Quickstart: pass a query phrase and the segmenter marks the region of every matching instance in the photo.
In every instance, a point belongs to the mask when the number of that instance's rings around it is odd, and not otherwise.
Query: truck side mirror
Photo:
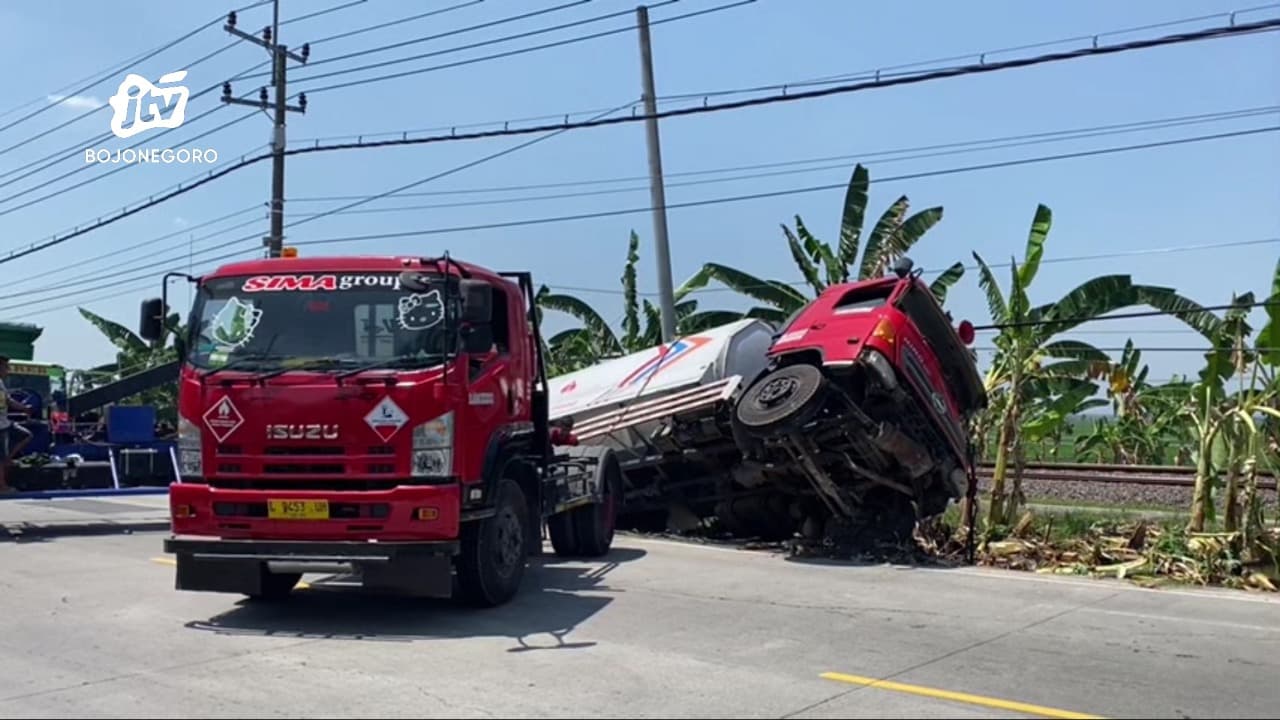
[[[430,289],[430,284],[427,278],[423,274],[413,271],[407,270],[400,273],[398,279],[400,286],[404,289],[414,292],[424,292]]]
[[[467,323],[488,325],[492,319],[492,312],[493,288],[486,282],[482,281],[462,280],[460,289],[463,302],[462,313],[462,320]]]
[[[141,338],[149,342],[156,342],[163,336],[164,328],[165,310],[163,301],[159,298],[152,298],[141,302],[139,333]]]

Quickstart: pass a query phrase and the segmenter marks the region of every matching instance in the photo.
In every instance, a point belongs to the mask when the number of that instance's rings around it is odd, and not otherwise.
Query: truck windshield
[[[202,284],[193,309],[192,341],[188,359],[194,366],[210,369],[224,367],[254,371],[266,371],[293,367],[342,370],[376,363],[378,367],[422,368],[440,364],[458,348],[449,328],[456,328],[456,299],[446,319],[443,288],[415,292],[399,287],[396,273],[277,275],[217,278]]]

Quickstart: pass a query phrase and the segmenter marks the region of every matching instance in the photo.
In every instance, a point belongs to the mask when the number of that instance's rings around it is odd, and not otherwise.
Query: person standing
[[[31,433],[24,427],[13,423],[8,415],[10,409],[16,409],[20,412],[31,413],[31,407],[11,398],[6,383],[10,368],[10,357],[0,355],[0,400],[4,406],[0,410],[0,453],[3,453],[3,459],[0,463],[0,493],[8,493],[14,490],[8,483],[8,470],[13,459],[32,438]],[[11,436],[16,433],[20,436],[17,444],[10,447]]]

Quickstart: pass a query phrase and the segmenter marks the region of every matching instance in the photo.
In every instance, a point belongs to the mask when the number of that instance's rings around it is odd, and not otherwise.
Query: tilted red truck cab
[[[950,499],[957,499],[972,489],[973,458],[969,446],[967,423],[988,401],[967,344],[973,340],[973,327],[963,322],[957,329],[905,258],[891,277],[832,285],[800,310],[779,331],[769,351],[770,364],[744,393],[734,416],[753,454],[768,461],[779,483],[809,487],[820,499],[824,509],[811,517],[824,519],[804,531],[814,537],[838,531],[847,537],[850,528],[897,541],[908,540],[916,521],[943,513]]]
[[[560,554],[603,555],[611,545],[620,474],[610,454],[589,448],[554,449],[547,419],[546,385],[531,279],[526,273],[499,273],[447,258],[355,257],[285,258],[232,263],[193,281],[197,288],[187,333],[178,343],[183,359],[178,393],[180,481],[170,487],[173,534],[165,548],[178,556],[177,588],[273,597],[286,595],[305,572],[341,572],[359,577],[365,585],[431,596],[450,596],[456,583],[469,599],[488,606],[506,601],[519,587],[526,557],[540,551],[542,520],[546,519]],[[161,299],[143,303],[143,337],[159,337],[167,304]]]

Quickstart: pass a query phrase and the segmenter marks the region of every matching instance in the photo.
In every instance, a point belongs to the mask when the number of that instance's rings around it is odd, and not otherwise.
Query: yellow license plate
[[[268,519],[299,520],[325,520],[329,518],[329,508],[327,500],[268,500]]]

